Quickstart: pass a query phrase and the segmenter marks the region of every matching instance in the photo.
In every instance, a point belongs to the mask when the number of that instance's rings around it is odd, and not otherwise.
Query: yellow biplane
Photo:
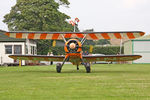
[[[94,55],[82,55],[82,46],[86,39],[88,40],[92,40],[109,39],[125,39],[129,40],[130,39],[134,39],[143,36],[145,33],[141,31],[135,31],[117,32],[40,32],[36,31],[32,32],[19,31],[15,32],[14,31],[12,32],[3,32],[6,36],[14,38],[23,39],[39,39],[46,40],[44,39],[59,40],[64,40],[65,43],[64,48],[66,55],[64,56],[52,56],[34,55],[10,55],[9,57],[13,58],[14,59],[24,60],[43,61],[62,61],[62,63],[57,63],[56,65],[56,69],[58,73],[60,73],[63,66],[66,61],[69,62],[73,63],[72,64],[77,66],[77,70],[79,70],[79,65],[82,63],[85,67],[87,73],[90,73],[91,71],[90,62],[101,61],[132,61],[141,58],[141,56],[139,55]],[[69,38],[68,42],[67,40],[66,42],[66,38]],[[81,38],[81,41],[78,40],[78,38]]]

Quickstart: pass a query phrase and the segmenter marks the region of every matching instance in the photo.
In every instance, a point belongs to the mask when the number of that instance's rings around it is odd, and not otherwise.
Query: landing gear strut
[[[57,73],[61,73],[62,66],[63,66],[65,62],[69,59],[69,57],[65,57],[62,64],[61,63],[57,63],[56,65],[56,69]]]

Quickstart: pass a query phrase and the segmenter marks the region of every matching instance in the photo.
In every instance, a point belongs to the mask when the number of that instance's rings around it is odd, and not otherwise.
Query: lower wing
[[[137,55],[110,55],[98,56],[94,56],[86,55],[88,56],[83,56],[84,62],[88,62],[103,61],[132,61],[140,58],[143,56]],[[8,57],[15,59],[21,60],[25,60],[40,61],[64,61],[62,60],[66,57],[64,56],[50,56],[36,55],[11,55]]]
[[[97,56],[92,56],[88,55],[90,56],[86,55],[88,56],[83,56],[84,61],[87,62],[101,61],[132,61],[140,58],[143,56],[137,55],[111,55]]]
[[[22,60],[26,60],[39,61],[63,61],[63,58],[64,60],[65,56],[51,56],[37,55],[11,55],[8,57],[15,59]]]

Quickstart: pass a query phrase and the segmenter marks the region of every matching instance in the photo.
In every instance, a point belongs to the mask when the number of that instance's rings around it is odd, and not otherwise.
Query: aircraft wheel
[[[56,66],[57,73],[61,73],[61,67],[62,69],[61,64],[62,63],[57,63]]]
[[[86,66],[86,72],[89,73],[91,72],[90,63],[87,63]]]

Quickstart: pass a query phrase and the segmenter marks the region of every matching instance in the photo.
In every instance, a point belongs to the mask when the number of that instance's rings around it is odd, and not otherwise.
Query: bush
[[[97,46],[93,47],[93,52],[91,53],[96,54],[100,54],[111,55],[115,55],[119,53],[120,51],[120,47],[118,46],[109,46],[103,47],[105,46],[95,47]],[[58,46],[54,47],[51,47],[49,51],[52,52],[53,52],[54,55],[64,55],[65,54],[64,47],[62,46]],[[89,51],[90,47],[91,46],[86,45],[82,47],[82,50],[85,51]],[[124,48],[122,48],[122,53],[123,55]]]
[[[119,53],[120,51],[120,47],[118,46],[108,46],[106,47],[94,47],[93,49],[93,53],[98,53],[108,55],[115,55]],[[121,54],[122,53],[123,54],[124,49],[122,48]]]

